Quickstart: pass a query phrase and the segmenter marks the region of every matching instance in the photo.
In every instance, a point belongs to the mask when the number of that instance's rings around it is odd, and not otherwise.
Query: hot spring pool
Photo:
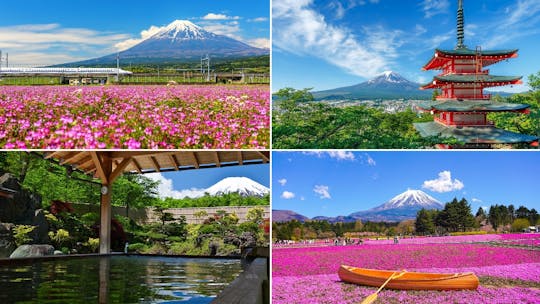
[[[0,303],[197,303],[209,303],[230,283],[242,272],[241,260],[192,258],[133,256],[109,256],[107,257],[57,258],[50,260],[35,260],[31,263],[14,262],[8,265],[0,264]]]

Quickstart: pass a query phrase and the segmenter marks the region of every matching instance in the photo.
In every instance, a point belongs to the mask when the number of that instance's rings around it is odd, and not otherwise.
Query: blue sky
[[[436,73],[431,71],[421,71],[421,67],[430,60],[435,48],[452,49],[456,46],[456,20],[457,0],[274,0],[272,5],[273,81],[272,88],[274,92],[284,87],[327,89],[357,84],[388,70],[396,71],[410,80],[422,83],[429,82]],[[484,49],[519,49],[519,57],[489,67],[492,74],[525,76],[524,80],[531,74],[540,71],[540,59],[537,54],[540,47],[540,0],[464,0],[465,30],[465,44],[473,50],[479,45]],[[525,85],[495,89],[512,92],[529,90]]]
[[[191,170],[176,172],[168,172],[147,174],[143,175],[155,180],[160,181],[159,191],[161,197],[172,197],[181,198],[187,196],[191,197],[203,195],[205,189],[228,177],[246,177],[266,187],[270,187],[270,164],[258,164],[256,165],[233,166],[229,167],[204,169],[196,170]]]
[[[538,179],[540,171],[540,154],[535,152],[517,151],[486,151],[482,152],[466,151],[380,151],[358,152],[339,151],[323,152],[274,152],[272,154],[272,209],[292,210],[311,218],[318,215],[332,216],[345,215],[358,211],[370,209],[386,202],[395,196],[409,189],[418,189],[423,191],[444,203],[455,198],[466,198],[471,205],[474,213],[481,206],[489,206],[493,204],[506,204],[523,205],[540,210]]]
[[[258,47],[269,47],[270,25],[269,17],[270,11],[269,0],[255,1],[244,0],[224,1],[209,0],[189,1],[165,0],[150,1],[134,0],[119,0],[100,2],[58,0],[52,1],[32,0],[22,1],[2,1],[1,8],[2,16],[0,20],[0,50],[9,53],[9,61],[13,64],[52,64],[92,58],[113,53],[132,44],[159,27],[165,26],[177,19],[189,20],[213,32],[229,36]]]

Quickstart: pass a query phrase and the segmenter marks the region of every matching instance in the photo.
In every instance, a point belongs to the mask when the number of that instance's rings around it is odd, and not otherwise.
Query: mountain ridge
[[[179,62],[177,63],[198,61],[203,57],[207,55],[214,59],[236,59],[240,58],[260,56],[269,54],[269,49],[256,48],[238,40],[222,35],[217,34],[210,32],[195,24],[187,20],[175,20],[166,26],[162,27],[155,33],[144,39],[135,45],[125,50],[97,58],[64,64],[63,66],[74,66],[99,65],[116,63],[117,56],[124,62],[128,61],[131,63],[156,63],[160,62],[164,63]]]
[[[420,90],[420,84],[410,81],[402,76],[398,73],[393,71],[386,71],[373,78],[361,83],[355,85],[314,92],[312,94],[316,100],[333,100],[346,99],[359,100],[392,99],[430,99],[432,95],[432,90]]]
[[[426,209],[442,209],[445,207],[441,202],[420,190],[412,190],[408,190],[393,197],[393,198],[382,204],[370,209],[362,211],[354,212],[348,215],[342,215],[334,217],[320,216],[316,216],[310,219],[313,220],[323,220],[334,223],[337,222],[352,222],[358,220],[380,221],[393,222],[406,220],[416,218],[416,213],[423,208]],[[303,217],[308,218],[303,215],[296,213],[296,217]]]

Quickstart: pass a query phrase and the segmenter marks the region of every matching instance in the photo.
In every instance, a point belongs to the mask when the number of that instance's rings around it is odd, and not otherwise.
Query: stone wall
[[[186,208],[173,208],[165,209],[165,212],[172,213],[175,219],[185,216],[187,224],[200,224],[207,218],[216,214],[218,211],[223,210],[230,214],[235,213],[239,219],[239,223],[245,222],[248,211],[258,206],[227,206],[225,207]],[[130,208],[128,217],[141,224],[146,224],[156,222],[158,221],[157,216],[153,210],[153,208],[146,208],[136,209]],[[81,214],[92,212],[99,213],[99,205],[95,204],[88,204],[74,203],[73,206],[76,213]],[[112,208],[113,216],[115,215],[128,216],[127,212],[125,207],[113,206]],[[264,209],[264,218],[270,218],[270,206],[259,206]],[[206,211],[208,215],[199,219],[193,215],[201,211]]]

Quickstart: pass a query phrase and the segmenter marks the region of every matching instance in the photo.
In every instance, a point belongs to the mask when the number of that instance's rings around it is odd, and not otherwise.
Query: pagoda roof
[[[486,74],[450,74],[448,75],[441,75],[435,76],[433,81],[422,86],[421,88],[426,89],[437,88],[440,84],[451,83],[481,83],[485,86],[496,86],[510,84],[517,84],[521,83],[522,76],[498,76]]]
[[[474,58],[478,55],[482,58],[482,67],[485,67],[503,60],[511,58],[516,58],[518,55],[518,49],[498,50],[480,50],[478,51],[467,48],[455,48],[457,49],[450,50],[436,49],[435,54],[425,66],[421,69],[425,70],[438,69],[442,69],[443,65],[449,60],[453,59]]]
[[[421,136],[426,137],[432,136],[449,137],[453,137],[460,141],[465,143],[476,144],[486,143],[489,144],[507,144],[528,143],[533,142],[538,140],[538,137],[513,132],[493,127],[458,127],[448,126],[435,122],[428,122],[426,123],[415,123],[414,126]]]
[[[528,109],[531,105],[524,104],[508,103],[487,101],[485,100],[462,100],[448,99],[446,100],[441,100],[425,102],[418,105],[418,107],[426,111],[445,112],[498,112],[515,111],[520,112]]]

